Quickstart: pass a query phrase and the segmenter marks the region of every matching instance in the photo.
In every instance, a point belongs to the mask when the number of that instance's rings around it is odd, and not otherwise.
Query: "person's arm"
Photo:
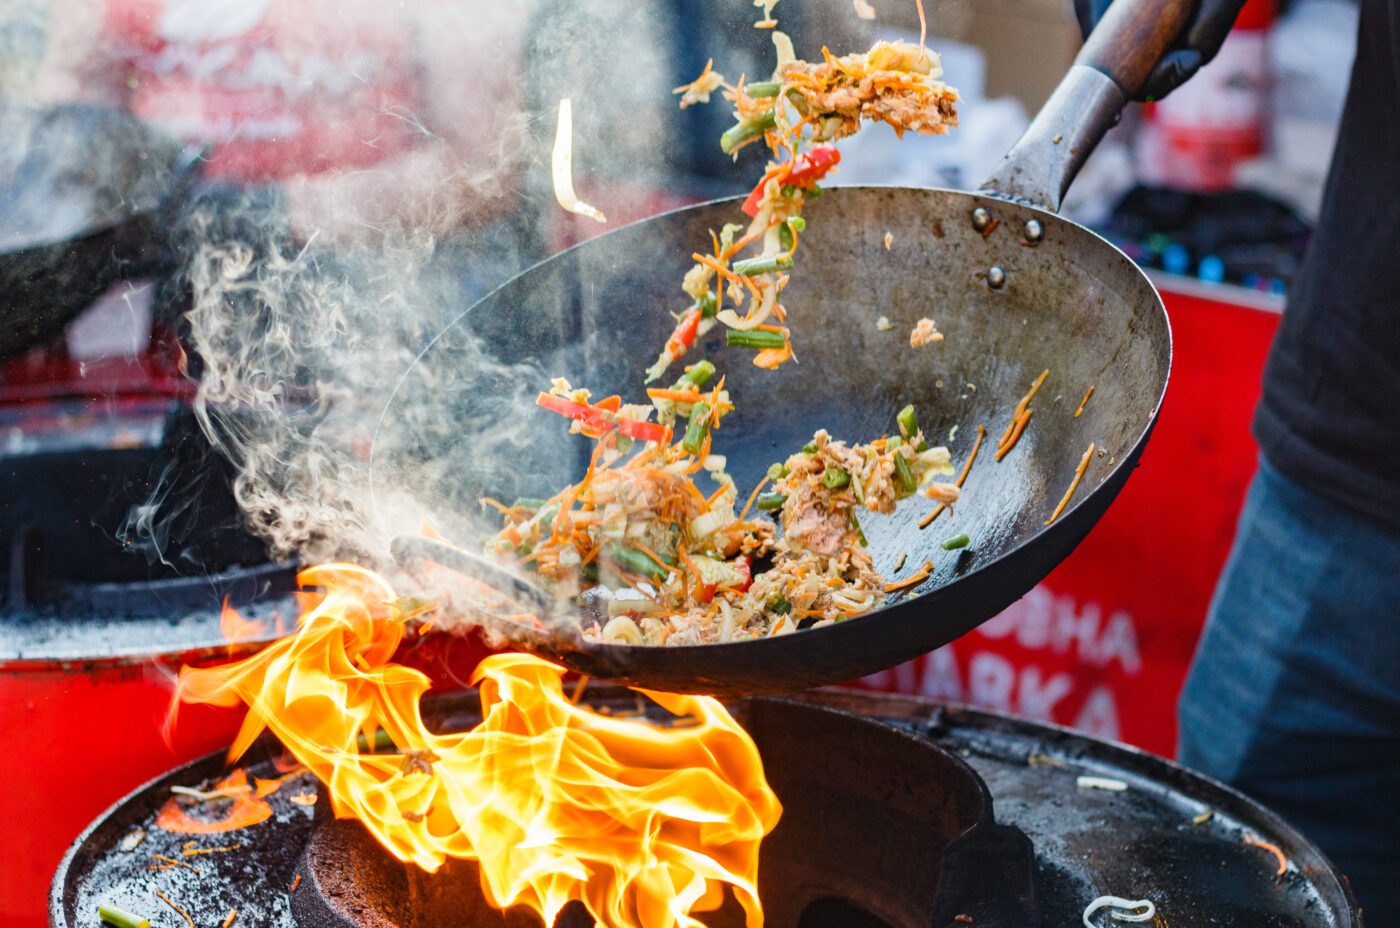
[[[417,5],[414,25],[425,100],[421,112],[402,116],[419,122],[425,138],[411,150],[366,169],[290,179],[283,187],[295,231],[303,238],[316,230],[334,237],[356,237],[365,230],[401,227],[436,232],[482,224],[509,211],[518,182],[521,140],[525,137],[519,82],[527,5],[513,0],[492,0],[468,4],[428,3]]]
[[[1148,101],[1162,98],[1191,77],[1217,54],[1246,0],[1199,0],[1187,25],[1176,41],[1151,74],[1139,98]],[[1086,38],[1111,4],[1112,0],[1074,0],[1075,11],[1083,34]]]
[[[104,0],[51,0],[48,9],[44,51],[35,88],[40,103],[96,103],[124,110],[129,96],[124,65],[102,40]]]

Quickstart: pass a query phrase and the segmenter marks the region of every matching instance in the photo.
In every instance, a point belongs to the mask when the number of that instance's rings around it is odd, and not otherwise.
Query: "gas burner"
[[[1319,851],[1278,818],[1242,796],[1166,761],[1066,731],[989,713],[949,709],[914,698],[822,691],[787,700],[753,699],[731,705],[760,748],[771,784],[785,807],[783,820],[762,846],[761,887],[770,926],[925,927],[1077,925],[1087,903],[1103,894],[1152,899],[1166,923],[1247,925],[1253,928],[1358,928],[1362,922],[1348,888]],[[430,875],[392,860],[355,822],[331,821],[324,799],[309,806],[310,777],[270,796],[273,818],[237,832],[197,839],[197,845],[239,846],[235,850],[189,858],[198,868],[149,869],[156,853],[177,860],[190,836],[162,832],[153,819],[175,786],[198,786],[220,778],[224,758],[218,754],[177,769],[114,805],[74,843],[54,878],[50,898],[51,928],[87,928],[103,902],[147,915],[165,907],[155,890],[187,909],[197,924],[221,924],[235,908],[237,928],[433,928],[436,924],[509,926],[537,924],[523,913],[484,909],[473,865],[460,861]],[[427,701],[424,708],[439,730],[458,730],[475,722],[472,696],[458,692]],[[622,711],[636,705],[626,691],[598,687],[589,703]],[[1275,845],[1290,863],[1281,878],[1272,855],[1244,839]],[[589,924],[586,915],[569,907],[555,928]],[[1122,785],[1122,790],[1082,789],[1083,775]],[[740,923],[724,908],[704,918],[715,927]],[[276,777],[270,761],[249,763],[250,776]]]

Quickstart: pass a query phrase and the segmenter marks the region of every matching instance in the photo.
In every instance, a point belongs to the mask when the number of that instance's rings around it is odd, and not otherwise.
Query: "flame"
[[[263,636],[267,630],[267,623],[259,620],[248,620],[230,606],[228,597],[224,598],[219,618],[220,631],[225,640],[230,643],[238,643],[257,639]]]
[[[210,792],[223,794],[232,800],[232,805],[221,819],[209,821],[192,818],[179,804],[176,797],[171,797],[157,814],[156,825],[166,831],[183,834],[210,834],[228,832],[257,824],[271,817],[273,813],[260,790],[254,795],[247,782],[247,772],[240,768],[218,782]]]
[[[182,700],[229,706],[245,703],[249,711],[230,753],[238,758],[265,727],[272,730],[292,754],[326,784],[335,815],[356,818],[395,856],[433,872],[449,857],[478,860],[486,900],[500,908],[524,904],[551,923],[568,901],[580,900],[599,923],[614,928],[701,928],[692,914],[720,906],[726,884],[744,908],[750,928],[763,924],[756,884],[760,841],[775,826],[782,809],[767,783],[755,744],[718,701],[707,697],[644,694],[685,723],[668,728],[637,719],[605,716],[570,702],[562,690],[563,669],[535,657],[510,653],[490,657],[476,670],[484,720],[471,731],[433,735],[421,719],[419,701],[430,684],[426,675],[390,660],[404,633],[405,616],[385,579],[354,565],[334,564],[303,571],[301,585],[324,587],[324,595],[299,618],[296,632],[243,661],[215,668],[183,668],[177,694]],[[362,733],[370,744],[381,727],[398,747],[398,753],[361,753],[355,740]]]

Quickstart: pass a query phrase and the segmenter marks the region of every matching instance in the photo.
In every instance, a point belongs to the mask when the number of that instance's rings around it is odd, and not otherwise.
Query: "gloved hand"
[[[1183,31],[1149,77],[1137,99],[1149,101],[1162,98],[1191,77],[1217,54],[1246,0],[1198,0],[1195,10]],[[1113,0],[1074,0],[1075,11],[1083,34],[1086,39]]]

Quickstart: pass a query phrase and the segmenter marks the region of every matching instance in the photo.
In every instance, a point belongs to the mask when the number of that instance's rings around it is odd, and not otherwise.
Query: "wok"
[[[918,528],[932,504],[920,496],[903,501],[894,516],[861,515],[876,567],[889,578],[897,561],[935,564],[929,579],[871,614],[825,627],[757,641],[685,647],[633,647],[586,642],[569,630],[547,633],[506,619],[495,624],[515,644],[592,675],[650,689],[735,695],[796,689],[851,679],[916,657],[963,635],[1019,598],[1070,553],[1110,505],[1139,459],[1165,395],[1172,339],[1162,303],[1145,275],[1122,253],[1088,230],[1054,214],[1071,179],[1183,24],[1190,0],[1117,0],[1049,102],[980,193],[928,189],[836,188],[809,205],[798,266],[785,293],[798,360],[772,372],[756,368],[716,330],[702,348],[725,375],[737,407],[714,437],[741,489],[826,427],[834,437],[863,441],[895,431],[895,412],[912,402],[931,441],[948,444],[958,465],[967,458],[979,424],[989,431],[954,513]],[[376,505],[392,483],[435,501],[437,524],[459,532],[481,496],[547,496],[582,477],[591,443],[565,434],[557,417],[529,406],[533,392],[555,375],[604,395],[639,396],[645,369],[675,323],[664,310],[685,301],[677,289],[692,252],[738,213],[736,199],[671,212],[612,232],[541,262],[463,313],[408,370],[384,414],[373,460]],[[552,609],[547,594],[443,541],[400,537],[393,548],[405,565],[434,560],[510,589],[543,616]],[[1016,403],[1043,369],[1050,371],[1021,442],[999,463],[992,453]],[[947,340],[912,350],[906,335],[920,316],[933,316]],[[1047,524],[1091,441],[1097,450],[1066,512]],[[968,549],[947,553],[939,543],[961,531],[972,537]],[[1096,390],[1079,417],[1074,414],[1090,385]],[[893,332],[876,328],[880,314],[894,322]]]
[[[196,177],[202,151],[183,147],[118,110],[85,104],[67,104],[41,109],[7,106],[0,109],[0,127],[8,144],[0,147],[0,338],[0,360],[52,339],[100,294],[119,281],[172,271],[175,266],[167,238],[174,209]]]

